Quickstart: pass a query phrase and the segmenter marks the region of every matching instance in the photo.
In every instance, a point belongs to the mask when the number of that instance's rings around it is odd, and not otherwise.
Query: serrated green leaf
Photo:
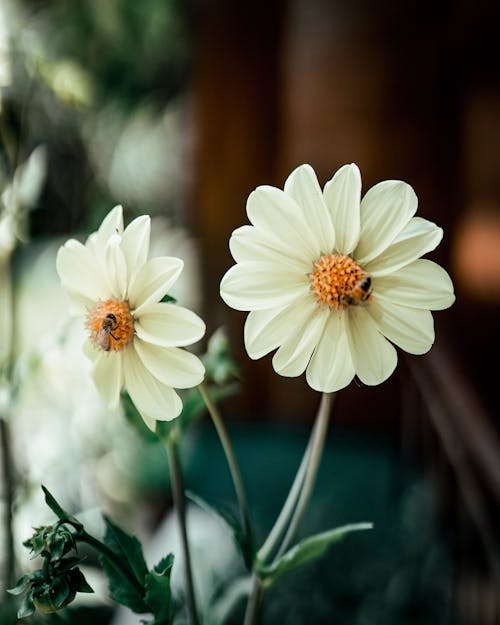
[[[164,558],[146,575],[145,586],[146,592],[145,599],[154,617],[153,625],[172,625],[174,612],[172,595],[170,584],[170,576],[174,558],[173,554],[170,554]]]
[[[99,557],[102,566],[108,578],[110,594],[112,599],[138,613],[144,613],[150,611],[139,589],[143,589],[145,577],[148,572],[144,558],[141,544],[137,538],[128,534],[108,518],[104,517],[106,528],[104,539],[106,546],[117,555],[130,570],[131,575],[138,581],[135,585],[124,572],[102,554]]]
[[[236,547],[242,556],[246,567],[250,571],[254,559],[255,553],[253,546],[249,537],[247,537],[237,517],[228,509],[220,505],[215,505],[208,502],[198,495],[191,491],[187,491],[186,496],[199,506],[210,514],[220,518],[231,530]]]
[[[274,562],[268,565],[261,564],[256,567],[256,572],[266,585],[270,585],[275,582],[278,578],[284,574],[294,570],[306,563],[314,560],[321,556],[332,544],[341,540],[349,534],[353,532],[371,529],[374,526],[370,523],[357,523],[346,525],[303,539]]]

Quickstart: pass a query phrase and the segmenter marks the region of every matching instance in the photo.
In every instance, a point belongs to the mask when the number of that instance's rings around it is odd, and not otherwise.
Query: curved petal
[[[121,248],[125,258],[127,267],[127,274],[130,278],[140,266],[141,267],[146,263],[149,251],[149,247],[151,223],[151,218],[146,214],[135,219],[128,225],[123,233],[121,240]]]
[[[320,339],[307,368],[306,377],[308,384],[315,390],[322,392],[335,392],[347,386],[354,379],[355,371],[351,356],[345,324],[346,315],[333,310],[329,316]]]
[[[154,303],[143,309],[140,316],[135,322],[135,330],[138,337],[152,344],[165,347],[176,347],[190,345],[199,340],[205,334],[205,324],[196,314],[186,308],[170,303]]]
[[[292,198],[282,190],[269,186],[260,186],[249,195],[247,202],[247,212],[250,222],[259,229],[280,240],[286,241],[288,246],[299,251],[305,258],[310,258],[311,262],[321,257],[321,249],[319,241],[315,238],[300,208]]]
[[[314,170],[310,165],[305,164],[298,167],[290,174],[285,183],[284,188],[285,193],[294,199],[300,208],[315,237],[319,241],[321,255],[330,254],[333,252],[335,245],[335,233],[332,221]]]
[[[205,370],[203,365],[199,358],[193,354],[177,347],[159,347],[150,343],[145,342],[136,337],[134,341],[134,346],[138,355],[146,369],[155,376],[157,380],[166,385],[176,388],[190,388],[198,385],[203,381]]]
[[[317,345],[330,312],[328,309],[316,306],[300,325],[296,325],[290,328],[284,340],[272,359],[273,368],[281,375],[289,377],[295,377],[301,375],[305,370],[310,360],[312,353]]]
[[[245,225],[233,231],[229,243],[229,247],[232,255],[236,262],[240,263],[250,261],[263,261],[292,268],[296,270],[305,272],[309,271],[312,264],[310,259],[303,256],[295,249],[287,245],[286,241],[280,241],[267,233],[253,226]]]
[[[272,351],[281,345],[289,334],[297,327],[302,327],[306,320],[313,312],[317,306],[315,299],[310,296],[298,300],[284,307],[265,310],[259,310],[250,312],[245,323],[244,332],[245,347],[250,358],[257,359]]]
[[[230,306],[238,310],[258,310],[283,306],[310,290],[310,284],[306,274],[286,266],[276,266],[270,263],[246,261],[230,268],[221,280],[220,293],[223,300]]]
[[[123,209],[121,205],[117,205],[109,212],[102,222],[98,230],[89,236],[86,242],[86,246],[94,253],[98,255],[101,253],[110,237],[116,234],[121,235],[123,232]]]
[[[407,225],[388,248],[381,254],[365,265],[365,269],[371,274],[372,278],[388,275],[411,263],[423,255],[433,250],[438,245],[442,238],[443,234],[443,230],[430,221],[417,217],[411,219]]]
[[[401,181],[390,180],[378,183],[369,190],[362,199],[360,208],[361,214],[361,228],[359,242],[354,252],[354,256],[361,264],[365,264],[385,250],[406,225],[416,212],[418,204],[417,196],[411,186]]]
[[[123,361],[121,352],[100,352],[94,360],[92,371],[92,377],[98,390],[105,400],[106,403],[110,409],[115,409],[119,406],[120,394],[123,384]]]
[[[72,238],[64,244],[58,251],[57,255],[56,264],[57,271],[64,287],[74,293],[78,294],[84,298],[94,302],[100,299],[107,299],[112,296],[100,264],[96,258],[89,249],[82,244]]]
[[[354,164],[344,166],[338,170],[330,181],[325,185],[324,192],[325,201],[331,216],[335,232],[335,249],[342,254],[351,254],[358,243],[360,235],[360,209],[361,187],[361,175],[358,167]]]
[[[411,308],[381,301],[374,298],[367,306],[366,310],[374,320],[383,335],[408,353],[420,355],[428,352],[435,340],[433,316],[429,310]]]
[[[159,301],[166,295],[178,278],[183,268],[184,263],[180,258],[166,257],[156,257],[146,262],[133,276],[129,285],[128,296],[131,308],[139,317],[143,309],[151,304]]]
[[[107,242],[105,248],[105,263],[106,275],[109,287],[113,297],[119,300],[125,300],[127,297],[127,267],[124,255],[120,247],[121,239],[119,235],[115,234],[110,237]]]
[[[452,305],[455,300],[453,285],[449,275],[442,267],[432,261],[425,259],[419,259],[389,275],[376,278],[374,282],[374,290],[378,298],[415,308],[421,308],[431,310],[442,310]]]
[[[376,385],[386,380],[393,372],[397,363],[397,354],[395,349],[384,337],[380,332],[377,325],[365,308],[361,306],[352,306],[347,309],[346,324],[351,355],[356,374],[361,381],[368,385]]]
[[[151,420],[164,421],[172,420],[179,415],[182,409],[182,401],[174,389],[161,383],[145,368],[135,350],[131,348],[124,351],[124,377],[126,389],[138,411],[145,420],[147,425],[151,428]]]

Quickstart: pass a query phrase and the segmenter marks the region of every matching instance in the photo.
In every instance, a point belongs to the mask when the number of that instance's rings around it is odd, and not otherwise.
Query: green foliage
[[[166,558],[164,558],[146,575],[145,584],[146,593],[145,598],[153,613],[155,618],[147,625],[169,625],[173,620],[174,611],[173,608],[173,600],[170,585],[170,577],[174,559],[173,554],[169,554]]]
[[[100,563],[108,578],[110,597],[117,602],[128,607],[133,611],[139,613],[149,612],[149,608],[144,599],[143,585],[147,572],[147,568],[144,558],[141,544],[135,536],[130,536],[105,516],[106,531],[104,539],[104,543],[123,565],[118,567],[115,559],[110,559],[106,552],[99,554]]]
[[[340,541],[352,532],[370,529],[373,527],[371,523],[359,523],[345,525],[331,530],[314,535],[302,540],[284,554],[269,565],[261,564],[257,564],[256,572],[268,587],[284,574],[293,571],[305,564],[314,560],[323,555],[328,548],[334,543]]]

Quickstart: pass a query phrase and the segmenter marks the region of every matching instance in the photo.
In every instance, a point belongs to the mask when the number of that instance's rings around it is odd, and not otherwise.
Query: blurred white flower
[[[187,388],[200,384],[204,375],[203,365],[196,356],[180,348],[198,341],[204,334],[205,326],[202,320],[190,310],[162,300],[168,293],[182,271],[183,263],[179,258],[163,256],[148,260],[150,233],[150,219],[147,215],[135,218],[124,231],[122,209],[120,205],[110,212],[98,230],[89,237],[85,245],[71,238],[58,252],[57,269],[63,285],[81,314],[86,314],[86,323],[89,334],[85,350],[93,362],[93,380],[111,408],[118,406],[121,389],[125,387],[136,407],[148,426],[154,431],[156,420],[170,420],[179,415],[182,409],[182,401],[173,388]]]
[[[332,392],[347,386],[356,374],[364,384],[376,385],[388,378],[395,369],[398,354],[391,342],[410,353],[421,354],[429,350],[434,340],[433,318],[430,311],[448,308],[454,301],[453,286],[447,273],[436,263],[419,258],[439,245],[443,231],[433,223],[414,216],[417,209],[417,198],[412,188],[404,182],[391,180],[377,184],[361,199],[361,175],[355,164],[340,168],[322,191],[312,167],[301,165],[288,177],[283,190],[268,186],[259,187],[248,197],[247,212],[251,224],[234,230],[229,247],[237,264],[228,270],[221,283],[221,296],[227,304],[238,310],[250,311],[245,326],[245,346],[250,357],[256,359],[278,348],[273,358],[273,368],[283,376],[298,376],[306,370],[308,384],[317,391]]]

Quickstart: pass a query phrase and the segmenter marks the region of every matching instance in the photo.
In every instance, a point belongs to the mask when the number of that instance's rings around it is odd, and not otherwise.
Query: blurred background
[[[437,343],[428,356],[416,358],[401,355],[396,375],[374,389],[354,383],[339,395],[314,501],[301,531],[306,534],[341,522],[375,520],[373,535],[351,538],[329,557],[273,587],[263,617],[266,625],[281,619],[293,623],[494,625],[500,622],[500,451],[498,374],[500,291],[500,5],[485,0],[398,2],[319,0],[259,0],[249,3],[220,0],[105,0],[0,0],[0,186],[3,210],[0,231],[1,268],[13,267],[14,325],[11,333],[3,305],[1,358],[13,338],[14,361],[2,388],[2,411],[9,412],[16,493],[3,492],[3,505],[15,503],[17,541],[27,538],[31,526],[44,522],[39,483],[44,482],[75,510],[105,508],[148,537],[168,509],[168,474],[163,454],[124,423],[123,414],[108,415],[90,383],[85,388],[86,370],[54,271],[56,247],[69,236],[93,231],[113,205],[123,203],[127,220],[147,212],[155,218],[154,251],[181,256],[188,263],[176,298],[200,313],[207,322],[207,337],[224,325],[239,372],[240,389],[221,403],[235,441],[262,537],[280,508],[311,425],[319,398],[302,379],[284,379],[273,373],[270,356],[253,363],[244,354],[242,332],[245,315],[229,309],[218,296],[219,280],[232,263],[227,242],[233,229],[247,222],[245,204],[249,192],[259,184],[282,186],[287,174],[300,163],[311,163],[322,186],[343,163],[356,162],[362,171],[364,190],[383,179],[398,178],[412,184],[419,198],[419,215],[444,227],[444,241],[431,257],[451,272],[458,298],[452,309],[435,314]],[[188,485],[209,498],[232,503],[233,497],[224,462],[209,423],[201,418],[186,440],[185,460]],[[97,603],[80,609],[97,610],[104,624],[111,619],[112,606]],[[12,196],[17,194],[20,209],[12,236]],[[2,303],[11,297],[3,279]],[[72,455],[62,453],[70,438]]]

